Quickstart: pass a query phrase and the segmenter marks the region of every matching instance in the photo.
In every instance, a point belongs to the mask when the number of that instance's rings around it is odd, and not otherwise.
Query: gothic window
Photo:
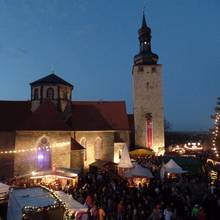
[[[50,148],[48,140],[45,137],[41,139],[39,145],[38,144],[37,157],[37,166],[38,170],[49,170],[51,167],[51,155]]]
[[[39,98],[39,91],[36,87],[36,89],[34,89],[34,100],[38,100]]]
[[[52,88],[48,88],[47,91],[47,98],[50,99],[54,99],[54,89]]]
[[[84,156],[84,160],[87,161],[87,141],[85,137],[83,137],[80,139],[80,143],[85,149]]]
[[[101,159],[102,149],[102,147],[103,143],[101,138],[99,137],[97,137],[95,141],[95,146],[94,144],[95,152],[95,158],[96,160]]]

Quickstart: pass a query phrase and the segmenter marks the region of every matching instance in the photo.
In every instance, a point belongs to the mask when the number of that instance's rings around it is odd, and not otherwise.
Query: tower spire
[[[139,54],[137,54],[134,58],[134,63],[137,64],[149,64],[149,65],[153,64],[157,64],[158,59],[158,55],[154,54],[151,49],[151,30],[147,25],[144,10],[143,11],[142,24],[139,30],[138,29],[139,41],[139,48],[140,46]]]
[[[142,28],[143,28],[147,27],[146,18],[145,17],[145,13],[143,9],[143,13],[142,24]]]

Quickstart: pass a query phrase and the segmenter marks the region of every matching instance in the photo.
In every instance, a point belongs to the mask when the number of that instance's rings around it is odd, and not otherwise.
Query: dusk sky
[[[132,113],[132,68],[134,55],[138,53],[138,38],[137,31],[141,24],[143,5],[145,1],[140,0],[7,0],[0,0],[0,100],[30,100],[30,88],[29,83],[49,74],[54,70],[56,74],[74,85],[73,100],[125,100],[127,105],[127,112]],[[214,110],[216,99],[220,94],[220,0],[148,0],[145,11],[148,25],[152,28],[152,51],[159,55],[159,63],[163,65],[163,83],[165,114],[166,119],[170,122],[173,130],[207,130],[213,125],[210,116]]]

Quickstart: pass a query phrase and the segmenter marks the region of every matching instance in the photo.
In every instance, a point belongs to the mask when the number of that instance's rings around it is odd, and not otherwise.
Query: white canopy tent
[[[2,183],[0,183],[0,200],[4,200],[7,196],[8,195],[10,186]]]
[[[183,170],[182,167],[181,167],[172,159],[170,159],[164,166],[166,172],[178,174],[185,173],[188,171]]]
[[[85,213],[89,210],[88,209],[85,205],[83,205],[77,201],[73,199],[72,195],[66,194],[65,192],[61,191],[55,191],[56,194],[60,200],[65,203],[66,207],[69,211],[72,211],[76,213],[75,216],[79,213]],[[83,220],[87,220],[88,216],[87,214],[84,214],[82,218]]]
[[[153,176],[151,172],[148,168],[143,167],[137,163],[135,163],[134,167],[131,169],[125,172],[125,177],[129,178],[134,177],[150,178],[153,178]]]
[[[9,191],[10,186],[2,183],[0,183],[0,194],[4,193],[8,193]]]
[[[126,143],[123,148],[120,160],[118,166],[118,168],[129,169],[133,167],[130,157]]]
[[[187,171],[183,170],[182,167],[181,167],[172,159],[170,159],[166,164],[162,165],[161,170],[161,177],[163,178],[165,172],[169,173],[178,174],[187,173]]]

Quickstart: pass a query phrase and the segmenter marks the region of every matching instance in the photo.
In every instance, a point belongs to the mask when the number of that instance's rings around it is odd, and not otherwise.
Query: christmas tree
[[[212,119],[214,119],[214,128],[210,131],[212,131],[211,138],[211,155],[210,155],[213,159],[218,160],[220,159],[219,157],[220,141],[220,96],[217,100],[217,104],[215,108],[215,112],[213,116],[212,115]]]

